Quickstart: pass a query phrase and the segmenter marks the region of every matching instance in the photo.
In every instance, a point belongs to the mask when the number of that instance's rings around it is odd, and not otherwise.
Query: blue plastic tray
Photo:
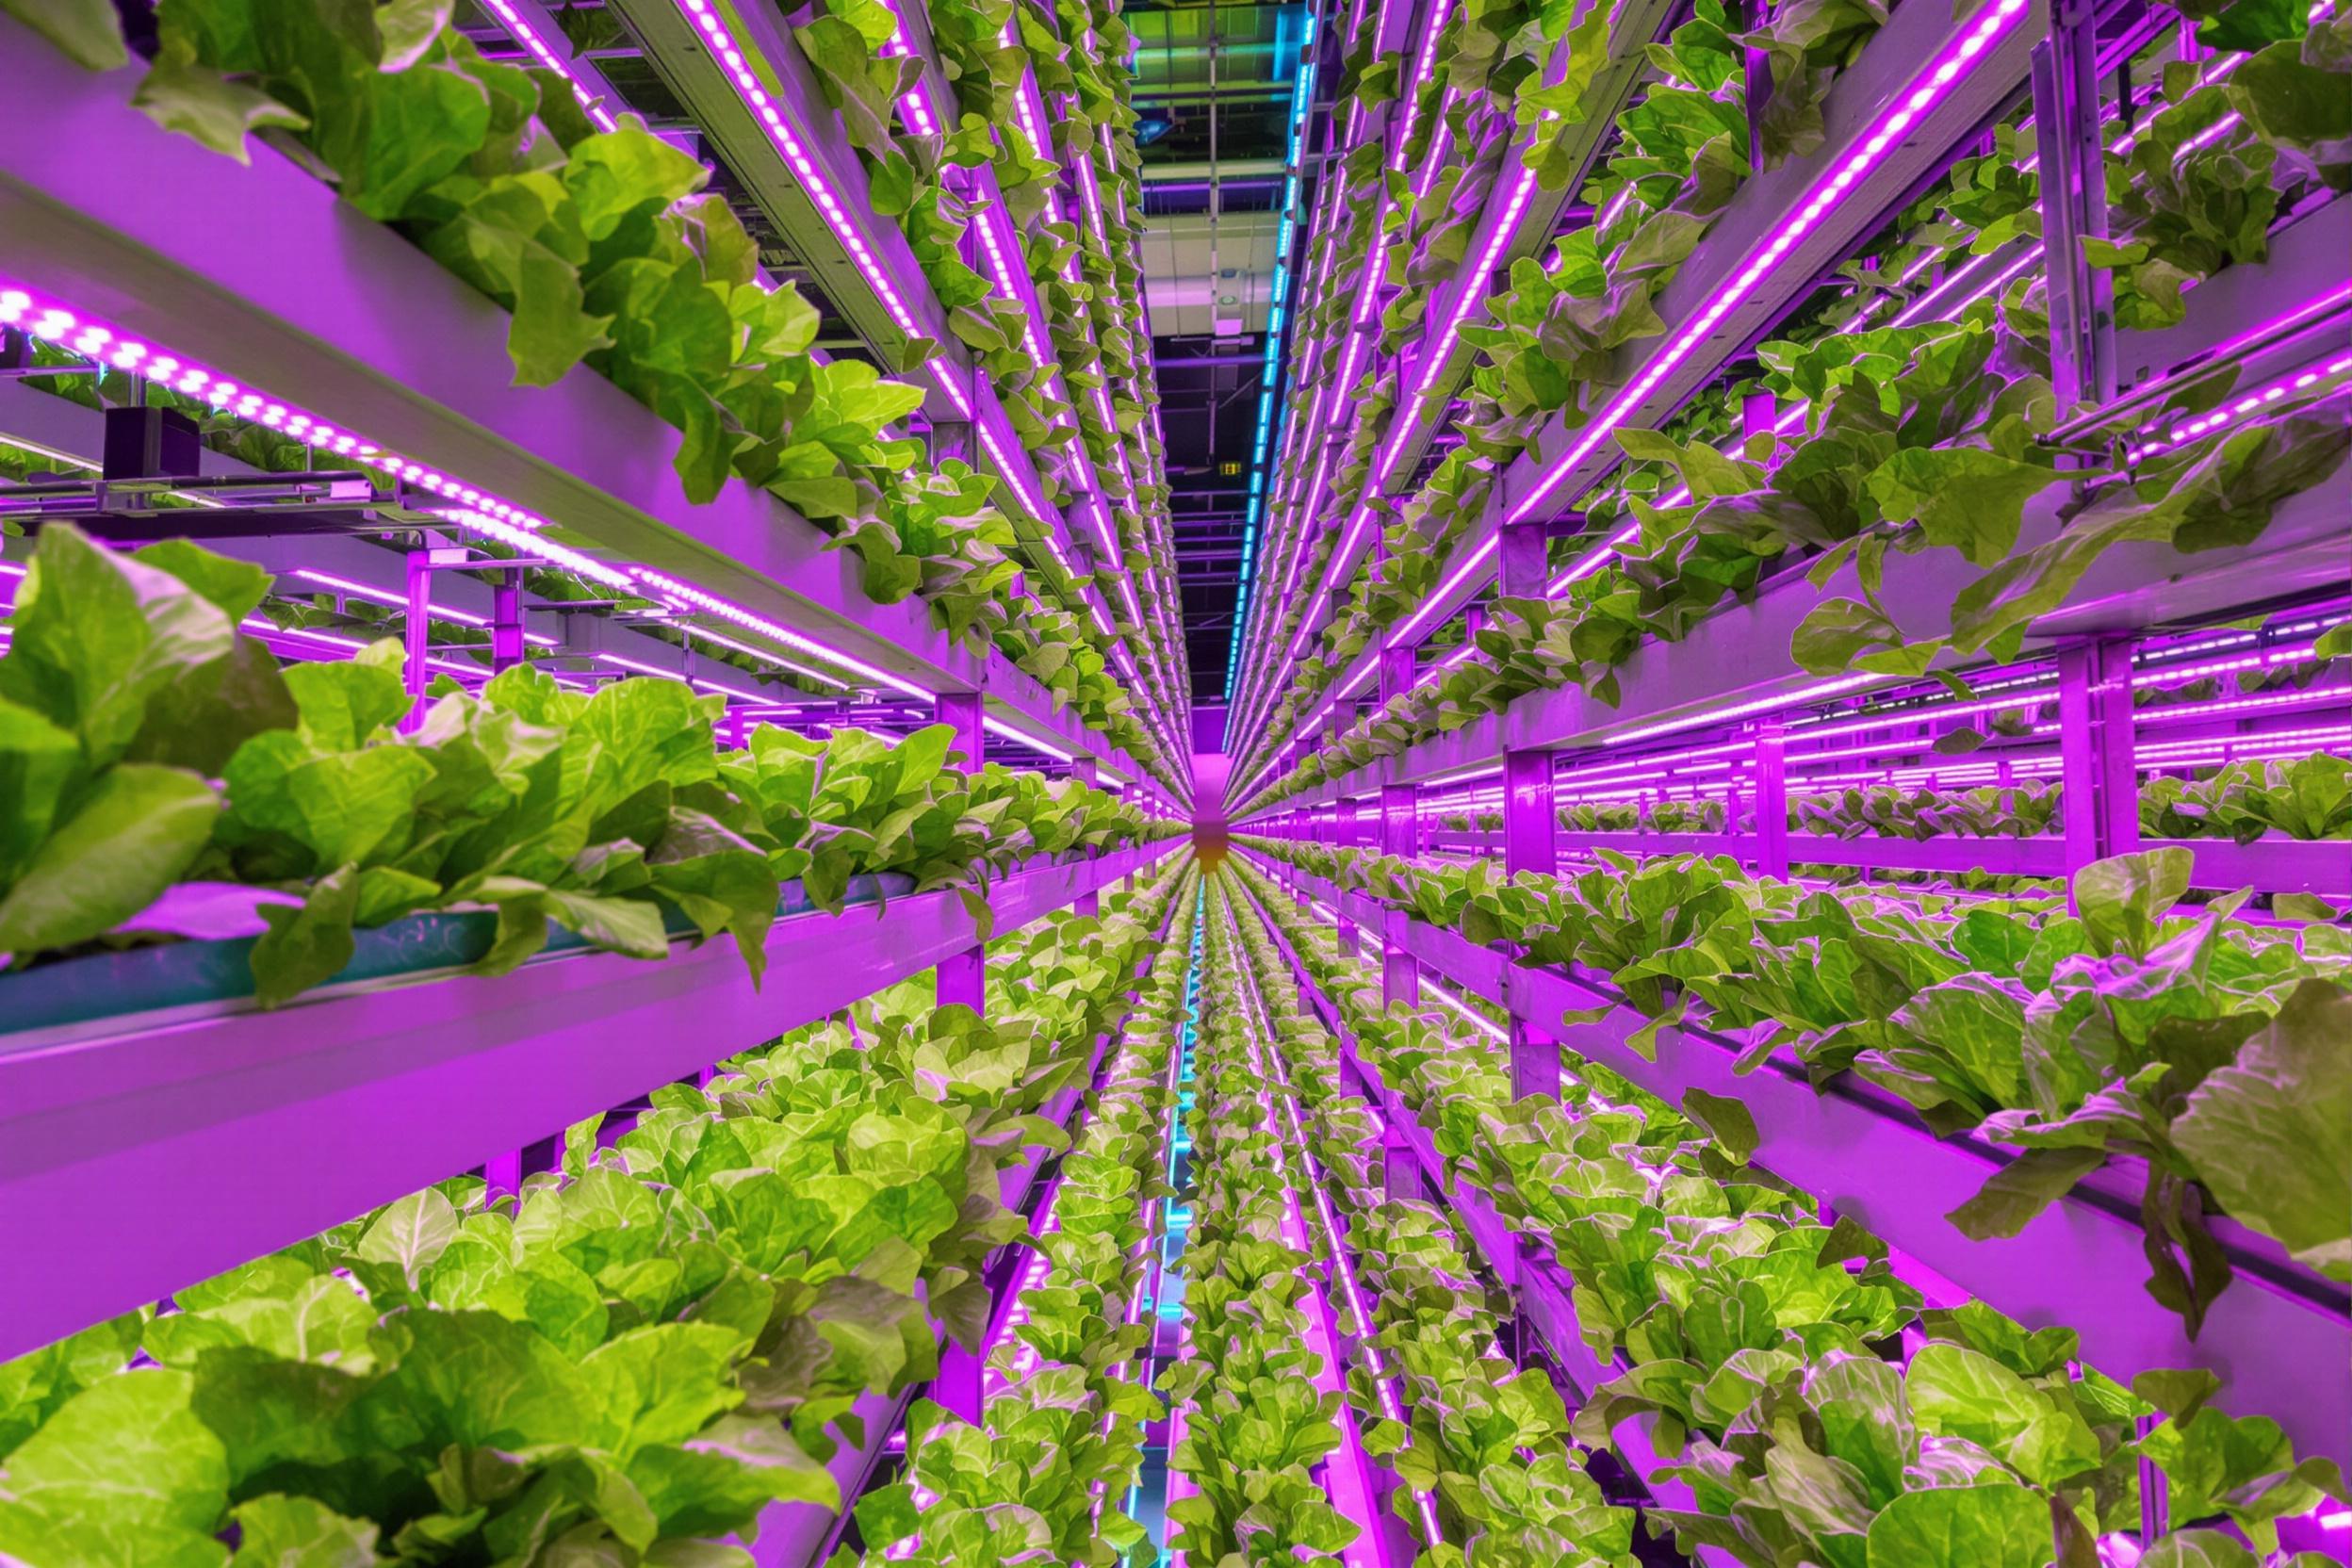
[[[180,1006],[251,997],[256,989],[249,957],[256,937],[185,941],[86,956],[0,975],[0,1041],[9,1034]],[[487,954],[495,938],[498,914],[486,911],[418,913],[378,928],[356,931],[354,957],[326,984],[351,984],[470,965]],[[906,873],[855,875],[847,883],[844,903],[851,907],[909,893],[915,884]],[[531,963],[589,950],[586,940],[551,923],[547,945]],[[798,880],[782,884],[778,918],[805,916],[814,909]],[[691,934],[694,926],[674,910],[665,923],[673,936]]]

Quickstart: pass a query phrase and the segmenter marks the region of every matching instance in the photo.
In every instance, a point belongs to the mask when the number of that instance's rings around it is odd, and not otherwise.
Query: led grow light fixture
[[[292,575],[321,584],[346,596],[359,597],[380,605],[405,610],[408,601],[404,596],[386,589],[307,568],[296,568]],[[428,611],[430,618],[478,628],[489,625],[487,618],[440,604],[433,604]]]
[[[539,66],[556,75],[569,87],[584,114],[601,130],[610,134],[617,129],[617,121],[603,106],[602,98],[591,93],[567,64],[564,57],[551,48],[511,0],[482,0],[505,30],[531,54]]]
[[[637,582],[630,582],[631,589],[651,588],[655,595],[715,615],[749,630],[838,664],[877,683],[926,701],[936,700],[934,693],[901,677],[840,653],[730,602],[660,571],[641,566],[633,568]]]
[[[1845,199],[1851,188],[1875,168],[1913,123],[1935,106],[2028,8],[2031,0],[1999,0],[1874,125],[1834,172],[1812,187],[1803,206],[1786,220],[1767,243],[1695,318],[1685,324],[1587,428],[1564,454],[1548,466],[1539,483],[1507,514],[1507,522],[1524,521],[1550,497],[1571,469],[1625,422],[1632,410],[1730,313],[1772,275],[1799,242]],[[1523,172],[1506,213],[1478,266],[1490,271],[1496,244],[1516,226],[1511,218],[1530,193],[1531,178]],[[1459,571],[1397,633],[1404,636],[1428,619],[1462,574]],[[1553,586],[1552,592],[1598,567],[1607,556],[1596,550]],[[1450,320],[1427,366],[1431,377],[1450,349],[1456,325]],[[1376,470],[1376,482],[1382,485],[1400,448],[1400,430]],[[1369,509],[1361,509],[1350,526],[1350,541],[1365,521]],[[1283,674],[1301,654],[1297,645],[1285,655]],[[1477,562],[1497,543],[1491,537],[1471,559]],[[1626,530],[1610,541],[1611,549],[1632,535]],[[1333,559],[1334,571],[1347,555],[1346,544]],[[1415,394],[1416,401],[1429,385],[1427,376]]]
[[[1305,561],[1306,538],[1331,458],[1327,449],[1316,464],[1316,477],[1308,489],[1306,506],[1300,507],[1296,475],[1291,476],[1288,491],[1278,497],[1278,508],[1287,519],[1283,533],[1287,561],[1280,602],[1287,603],[1297,587],[1299,571]],[[1309,253],[1315,259],[1306,292],[1318,298],[1328,286],[1337,249],[1327,242],[1348,190],[1347,171],[1341,167],[1323,194],[1315,219],[1310,226]],[[1317,386],[1303,419],[1295,391],[1282,433],[1283,450],[1295,462],[1301,447],[1322,432],[1325,422],[1324,409],[1329,383]],[[1253,720],[1267,688],[1253,682],[1247,706]],[[1261,613],[1259,630],[1270,634],[1274,611]],[[1326,345],[1300,345],[1300,352],[1313,356]],[[1235,616],[1235,632],[1248,642],[1243,617]]]
[[[1534,488],[1507,514],[1510,521],[1522,521],[1544,505],[1573,468],[1625,422],[1631,413],[1723,319],[1744,302],[1845,197],[1853,186],[1872,171],[1916,122],[1932,109],[2029,8],[2030,0],[1998,0],[1875,125],[1826,179],[1816,183],[1804,205],[1784,221],[1759,253],[1653,356],[1641,373],[1599,415],[1560,458],[1550,464]]]
[[[629,575],[589,556],[477,509],[459,507],[439,510],[434,514],[466,530],[616,589],[633,593],[637,587]]]
[[[1297,67],[1293,74],[1281,223],[1269,292],[1269,314],[1264,335],[1263,362],[1250,470],[1250,488],[1236,580],[1237,595],[1230,624],[1228,663],[1224,686],[1225,700],[1232,702],[1248,629],[1265,471],[1281,370],[1282,333],[1305,127],[1312,102],[1315,68],[1312,57],[1317,21],[1311,8],[1306,14]]]
[[[204,400],[217,411],[273,428],[316,449],[370,463],[424,490],[525,531],[544,527],[544,520],[478,489],[386,450],[373,443],[212,372],[204,367],[156,349],[137,338],[81,317],[56,301],[38,295],[29,287],[0,280],[0,326],[15,326],[83,356],[143,377],[184,396]]]
[[[1047,354],[1038,336],[1037,313],[1020,294],[1027,274],[1013,268],[1010,257],[1019,252],[1001,193],[972,225],[985,250],[1002,298],[1022,306],[1023,344],[1033,362],[1050,367],[1064,401],[1073,400],[1056,355]],[[1020,480],[1006,454],[983,426],[983,437],[993,461],[1031,515],[1047,522],[1046,547],[1067,574],[1077,576],[1054,535],[1055,514],[1050,513]],[[1032,72],[1025,72],[1016,97],[1017,113],[1036,155],[1042,157],[1050,145],[1041,128],[1042,106]],[[937,134],[940,122],[930,104],[926,89],[918,78],[900,101],[911,130],[921,137]],[[1093,391],[1096,406],[1129,495],[1135,489],[1106,393],[1098,386]],[[1089,512],[1108,559],[1119,563],[1125,553],[1098,494]],[[893,20],[893,32],[880,51],[888,58],[911,55],[902,16],[885,0]],[[1085,187],[1087,207],[1099,242],[1103,236],[1091,159],[1084,160],[1088,177]],[[1100,484],[1082,436],[1076,453],[1086,489],[1099,493]],[[1099,603],[1082,590],[1081,596],[1106,642],[1116,642]],[[1140,627],[1144,621],[1122,570],[1121,583],[1133,620]],[[1009,18],[1000,38],[1008,46],[1018,45],[1017,24]],[[1059,199],[1048,190],[1049,218],[1060,221]],[[1075,255],[1065,261],[1064,277],[1076,280]]]
[[[720,14],[733,15],[727,0],[676,0],[701,35],[713,59],[760,124],[900,331],[911,338],[924,336],[890,276],[855,228],[827,179],[789,125],[758,65],[756,49],[748,58]],[[934,380],[965,418],[973,412],[970,397],[942,371],[935,371]]]
[[[849,691],[849,685],[839,677],[779,656],[768,649],[758,647],[710,630],[688,621],[679,620],[672,623],[681,634],[709,643],[716,646],[742,653],[779,666],[819,685]]]
[[[1394,427],[1365,489],[1329,564],[1321,592],[1335,589],[1361,535],[1372,518],[1376,499],[1384,495],[1413,421],[1404,418]],[[1485,299],[1465,287],[1430,353],[1419,362],[1423,370],[1410,399],[1398,399],[1399,413],[1416,408],[1433,386],[1473,306]],[[1461,274],[1465,278],[1490,275],[1501,250],[1516,241],[1518,227],[1536,185],[1535,177],[1523,171],[1476,268]],[[1331,465],[1328,451],[1320,461],[1302,514],[1300,542],[1284,592],[1288,596],[1304,557],[1304,533],[1312,527]],[[1364,339],[1352,335],[1335,385],[1344,392],[1351,384]],[[1305,624],[1283,658],[1282,674],[1301,657],[1314,629]],[[1367,259],[1364,295],[1370,295],[1372,270],[1380,264],[1377,246]],[[1310,432],[1319,427],[1321,394],[1318,390],[1316,413],[1308,425]],[[1434,18],[1424,50],[1439,30]]]
[[[982,721],[983,730],[1041,754],[1062,763],[1070,763],[1073,760],[1072,755],[1026,735],[990,715],[984,715]]]

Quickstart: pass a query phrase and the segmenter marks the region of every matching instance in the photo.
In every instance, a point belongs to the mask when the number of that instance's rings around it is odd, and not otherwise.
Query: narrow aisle
[[[2214,1408],[2207,1376],[2187,1370],[2116,1381],[2082,1359],[2073,1329],[2024,1325],[1914,1266],[1861,1224],[1750,1159],[1756,1138],[1737,1106],[1698,1097],[1674,1107],[1602,1064],[1555,1043],[1549,1092],[1513,1096],[1513,1053],[1486,996],[1420,986],[1424,1008],[1384,1003],[1380,955],[1346,951],[1329,906],[1310,910],[1243,855],[1219,878],[1238,881],[1274,933],[1273,949],[1331,1028],[1334,1080],[1376,1102],[1396,1154],[1410,1156],[1469,1251],[1511,1283],[1523,1364],[1548,1363],[1572,1408],[1574,1439],[1612,1455],[1690,1558],[1706,1564],[1757,1561],[1767,1540],[1797,1542],[1807,1561],[1865,1561],[1872,1568],[2044,1568],[2048,1562],[2228,1561],[2252,1567],[2230,1531],[2244,1531],[2278,1561],[2296,1515],[2321,1508],[2328,1463],[2298,1460],[2275,1423]],[[2231,1494],[2213,1487],[2200,1457],[2238,1444],[2248,1485]],[[1793,1489],[1804,1476],[1841,1477],[1841,1503],[1826,1512]],[[1939,1465],[1960,1452],[1985,1480],[1962,1489],[1939,1484]],[[2056,1458],[2041,1445],[2061,1430],[2071,1446]],[[2185,1390],[2187,1414],[2166,1413]]]
[[[1380,1482],[1364,1450],[1345,1388],[1312,1238],[1304,1221],[1265,1077],[1259,1027],[1243,1000],[1237,956],[1218,879],[1212,875],[1204,906],[1203,972],[1193,1103],[1186,1119],[1193,1148],[1181,1354],[1159,1385],[1172,1406],[1168,1563],[1206,1565],[1245,1550],[1252,1560],[1339,1561],[1348,1568],[1389,1568],[1376,1511]]]
[[[1421,1164],[1375,1108],[1345,1088],[1340,1042],[1301,1006],[1302,988],[1249,891],[1230,873],[1216,879],[1241,951],[1245,990],[1262,1021],[1270,1082],[1314,1188],[1328,1271],[1356,1328],[1342,1342],[1352,1364],[1348,1387],[1366,1421],[1370,1448],[1387,1463],[1385,1538],[1394,1561],[1607,1565],[1646,1562],[1680,1561],[1662,1541],[1642,1540],[1635,1510],[1611,1501],[1569,1437],[1570,1414],[1550,1368],[1506,1353],[1511,1298],[1476,1265],[1451,1212],[1428,1198]]]
[[[1201,952],[1201,890],[1197,884],[1189,893],[1187,956],[1181,1011],[1170,1022],[1177,1034],[1168,1070],[1168,1091],[1161,1112],[1163,1181],[1159,1189],[1153,1266],[1147,1282],[1150,1335],[1149,1385],[1156,1389],[1161,1373],[1173,1363],[1182,1348],[1184,1307],[1184,1253],[1190,1222],[1190,1143],[1184,1119],[1193,1101],[1192,1082]],[[1170,1454],[1178,1430],[1174,1412],[1167,1412],[1147,1430],[1144,1449],[1125,1511],[1143,1527],[1152,1557],[1134,1556],[1133,1563],[1165,1560]]]
[[[1001,1215],[988,1229],[1002,1249],[990,1269],[932,1295],[931,1305],[959,1340],[905,1416],[902,1467],[855,1486],[854,1535],[841,1543],[872,1562],[949,1565],[1042,1553],[1061,1562],[1110,1562],[1146,1539],[1126,1510],[1148,1423],[1158,1417],[1144,1351],[1170,1076],[1190,966],[1173,960],[1191,939],[1198,874],[1188,863],[1135,895],[1134,908],[1064,923],[1061,940],[1026,962],[991,962],[991,1012],[1028,1008],[1064,1043],[1054,1058],[1054,1106],[1084,1104],[1074,1136],[1065,1146],[1052,1114],[1006,1128],[1005,1136],[1035,1151],[1069,1150],[1036,1171],[1028,1204]],[[994,1074],[1021,1074],[1024,1064],[983,1045],[967,1058],[918,1049],[911,1064],[917,1075],[954,1066],[959,1076],[935,1081],[943,1093],[986,1098]],[[1086,1004],[1082,976],[1109,955],[1122,972],[1117,1005]],[[1156,934],[1139,965],[1117,957],[1135,948],[1100,939],[1113,923],[1134,918]],[[833,1540],[821,1554],[775,1553],[763,1538],[758,1561],[832,1561]],[[1094,1042],[1085,1056],[1067,1048],[1076,1038]]]

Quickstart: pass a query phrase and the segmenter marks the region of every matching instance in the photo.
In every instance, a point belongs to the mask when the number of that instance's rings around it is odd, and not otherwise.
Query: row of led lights
[[[2317,390],[2336,396],[2352,389],[2352,382],[2330,388],[2328,384],[2352,372],[2352,356],[2344,356],[2321,367],[2288,374],[2202,416],[2173,428],[2165,436],[2133,449],[2128,455],[2131,461],[2193,439],[2278,403],[2290,396]],[[1791,696],[1767,699],[1740,708],[1712,710],[1708,714],[1629,732],[1619,738],[1619,743],[1720,721],[1745,711],[1761,711],[1873,680],[1870,677],[1855,675]],[[1368,679],[1376,667],[1367,662],[1327,701],[1300,732],[1308,733]],[[1440,602],[1461,578],[1479,564],[1499,544],[1492,537],[1440,587],[1431,603]],[[1555,592],[1601,563],[1630,531],[1613,538],[1604,549],[1591,553],[1552,587]],[[1474,645],[1467,645],[1425,676],[1422,684],[1468,656]]]
[[[877,666],[866,663],[664,573],[642,566],[620,570],[535,532],[545,520],[518,507],[188,362],[35,296],[26,286],[0,286],[0,326],[14,326],[78,354],[158,382],[186,396],[205,398],[213,406],[338,454],[352,456],[452,504],[437,512],[448,521],[622,591],[640,593],[710,614],[854,672],[878,684],[930,701],[937,694]],[[842,682],[776,655],[681,624],[681,629],[832,684]],[[1002,726],[1004,735],[1066,761],[1070,757]],[[334,644],[332,633],[299,633],[315,642]],[[289,636],[299,634],[266,622],[256,629]]]
[[[1004,298],[1019,303],[1014,272],[995,228],[1004,212],[1000,199],[975,226]],[[1104,387],[1091,388],[1093,403],[1128,494],[1134,495],[1135,482]],[[1049,147],[1041,128],[1034,73],[1027,73],[1015,98],[1019,119],[1038,156]],[[917,79],[900,103],[917,136],[935,135],[938,122],[923,81]],[[1093,520],[1109,556],[1115,563],[1123,554],[1115,530],[1098,494],[1091,507]],[[1025,344],[1033,360],[1053,366],[1057,363],[1040,346],[1034,316],[1024,307],[1022,325]],[[910,54],[902,22],[893,7],[894,30],[882,51],[887,57]],[[1118,579],[1130,617],[1139,627],[1145,624],[1131,580],[1123,571]],[[1093,187],[1093,168],[1088,162],[1083,186],[1099,241],[1102,238],[1100,215]],[[1171,657],[1164,624],[1160,640],[1146,646],[1163,662],[1157,672],[1164,682],[1175,684],[1164,662]],[[1082,445],[1079,453],[1088,491],[1099,491],[1089,454]],[[1057,222],[1061,216],[1058,194],[1048,191],[1049,216]],[[1008,19],[1001,40],[1008,48],[1017,44],[1015,24]],[[1065,261],[1064,276],[1075,280],[1077,262],[1074,254]],[[1057,368],[1054,373],[1067,401],[1070,391]],[[1047,542],[1068,572],[1070,567],[1050,537]],[[1087,344],[1093,346],[1091,322],[1081,322]],[[999,466],[1010,471],[999,451]],[[1121,662],[1134,673],[1120,648]]]
[[[900,330],[910,336],[921,335],[909,308],[858,233],[808,150],[803,147],[749,59],[707,0],[679,0],[735,89],[759,120],[798,182],[802,185]],[[997,468],[1004,474],[1034,516],[1052,517],[1021,481],[1019,469],[991,432],[984,427],[980,436]],[[941,374],[935,379],[967,419],[974,413],[969,395],[951,378]],[[1099,604],[1088,598],[1087,605],[1107,643],[1112,641]],[[1048,546],[1068,573],[1070,564],[1049,534]]]
[[[1724,288],[1717,290],[1698,316],[1683,325],[1566,450],[1507,514],[1507,521],[1523,520],[1544,504],[1575,466],[1600,445],[1724,317],[1739,306],[1903,137],[2027,9],[2027,0],[1999,0],[1872,129],[1826,179],[1814,187],[1804,204],[1786,220]],[[1398,631],[1405,636],[1429,616],[1468,572],[1494,553],[1497,542],[1491,537]],[[1297,662],[1300,650],[1294,646],[1283,659],[1285,667]],[[1320,712],[1300,732],[1311,732]]]

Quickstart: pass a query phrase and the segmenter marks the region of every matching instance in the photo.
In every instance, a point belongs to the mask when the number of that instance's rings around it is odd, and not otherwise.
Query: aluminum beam
[[[979,690],[1006,726],[1144,777],[1140,765],[1056,709],[1044,688],[995,654],[976,655],[948,639],[921,601],[877,605],[863,593],[857,559],[774,497],[734,481],[709,505],[691,504],[669,463],[678,436],[658,416],[585,366],[548,387],[517,387],[505,349],[508,314],[288,160],[257,144],[243,167],[161,129],[127,103],[127,80],[75,70],[21,24],[0,16],[0,91],[41,98],[43,117],[0,117],[0,275],[51,291],[114,327],[207,366],[550,520],[558,536],[686,580],[837,651],[935,691]]]
[[[678,946],[659,964],[599,952],[551,955],[493,980],[433,971],[402,981],[322,988],[266,1013],[245,999],[0,1036],[0,1244],[44,1266],[0,1274],[0,1360],[24,1352],[331,1226],[873,994],[974,943],[974,921],[953,890],[892,899],[886,916],[870,906],[778,920],[770,933],[765,988],[756,987],[730,941]],[[1032,866],[993,883],[989,898],[1001,936],[1167,853],[1174,840],[1102,858]]]

